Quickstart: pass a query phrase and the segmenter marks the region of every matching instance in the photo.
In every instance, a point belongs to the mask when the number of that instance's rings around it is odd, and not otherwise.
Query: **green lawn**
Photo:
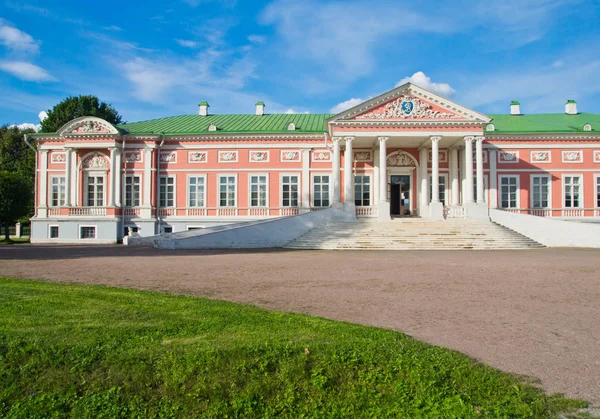
[[[511,376],[480,364],[457,352],[424,344],[401,333],[300,315],[274,312],[243,305],[190,297],[102,287],[62,285],[0,278],[0,417],[139,417],[288,417],[292,418],[355,417],[550,417],[585,406],[584,402],[549,396]]]
[[[25,243],[29,243],[29,237],[21,238],[12,238],[7,241],[3,236],[0,239],[0,245],[20,244]]]

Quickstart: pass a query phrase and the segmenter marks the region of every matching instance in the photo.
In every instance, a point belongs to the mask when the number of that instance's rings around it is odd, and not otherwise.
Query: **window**
[[[59,227],[57,226],[50,226],[49,237],[52,238],[58,238],[59,236]]]
[[[267,175],[250,175],[250,207],[267,207]]]
[[[126,176],[125,181],[125,206],[130,207],[136,207],[140,205],[140,176]]]
[[[474,187],[473,196],[473,198],[476,202],[478,198],[477,195],[477,176],[474,176],[473,179],[473,189]],[[484,202],[487,202],[487,176],[485,176],[483,177],[484,183]]]
[[[439,178],[439,201],[445,204],[446,200],[445,201],[446,183],[446,176],[444,175],[440,175]],[[429,198],[431,202],[432,196],[432,176],[430,176],[429,179]]]
[[[94,207],[100,207],[104,205],[104,176],[87,176],[87,206]]]
[[[162,228],[163,232],[164,233],[165,233],[169,234],[173,232],[173,227],[171,226],[165,226]]]
[[[296,175],[286,175],[282,177],[282,207],[298,207],[299,201],[299,177]]]
[[[219,176],[219,207],[236,207],[236,176]]]
[[[190,176],[189,179],[189,183],[188,187],[189,193],[189,198],[188,207],[205,207],[205,176]]]
[[[355,196],[355,206],[370,206],[371,187],[370,182],[370,176],[364,175],[354,177],[355,184],[355,188],[354,192]]]
[[[314,207],[330,207],[329,192],[329,175],[317,175],[313,177],[313,199]]]
[[[95,239],[96,237],[96,227],[94,226],[84,226],[80,227],[80,238],[83,239]]]
[[[64,205],[65,201],[65,177],[52,177],[51,182],[51,206],[58,207]]]
[[[501,206],[501,208],[518,208],[518,193],[519,189],[518,184],[518,180],[517,176],[501,176],[500,179]]]
[[[128,227],[124,227],[124,236],[128,236],[134,233],[138,233],[139,231],[139,227],[135,226],[130,226]]]
[[[582,207],[581,180],[581,176],[564,176],[564,208],[578,208]]]
[[[168,176],[164,176],[160,178],[160,193],[159,206],[163,208],[170,207],[174,207],[174,177]]]
[[[550,186],[550,176],[542,176],[534,175],[531,182],[532,184],[532,208],[549,208]]]

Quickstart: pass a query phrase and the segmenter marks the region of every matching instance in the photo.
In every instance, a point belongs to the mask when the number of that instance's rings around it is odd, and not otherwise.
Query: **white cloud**
[[[41,111],[38,113],[38,117],[41,123],[42,122],[48,117],[48,115],[46,111],[45,111]]]
[[[13,51],[23,53],[32,53],[34,54],[39,52],[39,44],[28,34],[12,26],[6,21],[0,18],[0,43]]]
[[[431,78],[421,71],[417,71],[411,77],[405,77],[396,83],[395,88],[409,82],[414,84],[425,89],[449,98],[455,95],[455,90],[447,83],[438,83],[432,82]]]
[[[197,42],[190,40],[175,39],[176,42],[181,46],[189,48],[195,48],[198,44]]]
[[[554,62],[553,63],[551,66],[553,68],[559,68],[563,67],[565,63],[562,60],[558,60]]]
[[[345,101],[338,104],[332,108],[330,109],[330,113],[337,114],[342,112],[355,106],[356,106],[361,103],[365,101],[364,100],[359,98],[352,98],[350,99]]]
[[[11,128],[15,127],[19,129],[20,130],[24,130],[31,129],[37,132],[41,129],[41,125],[39,124],[26,123],[22,123],[17,125],[13,124],[8,127]]]
[[[124,30],[120,27],[115,25],[109,25],[111,26],[106,26],[102,28],[109,31],[119,32]]]
[[[23,80],[30,81],[36,81],[40,82],[49,81],[55,81],[56,79],[45,70],[38,66],[28,62],[18,61],[2,61],[0,64],[0,70],[7,72]]]
[[[249,42],[256,44],[262,44],[266,43],[267,38],[265,36],[257,35],[251,35],[247,38]]]

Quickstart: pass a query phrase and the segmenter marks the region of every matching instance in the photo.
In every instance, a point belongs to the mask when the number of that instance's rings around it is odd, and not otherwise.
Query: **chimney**
[[[265,105],[264,102],[260,101],[256,103],[256,108],[255,115],[260,116],[264,115],[264,109]]]
[[[565,105],[565,113],[569,115],[577,115],[578,113],[577,108],[577,104],[575,100],[567,100],[566,104]]]
[[[199,115],[202,116],[207,116],[208,114],[208,109],[209,105],[208,102],[204,101],[199,104]]]
[[[521,115],[520,107],[520,103],[517,101],[511,101],[510,108],[510,114],[513,115]]]

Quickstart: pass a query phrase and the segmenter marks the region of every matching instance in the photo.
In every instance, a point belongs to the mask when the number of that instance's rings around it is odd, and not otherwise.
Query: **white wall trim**
[[[562,195],[561,208],[585,208],[584,202],[585,194],[584,189],[584,185],[585,179],[583,173],[575,173],[571,174],[561,174]],[[567,177],[580,177],[580,182],[579,187],[580,185],[579,198],[579,205],[576,207],[566,207],[565,202],[566,195],[565,190],[566,186],[565,179]]]
[[[270,208],[270,181],[268,171],[263,173],[254,173],[248,176],[247,188],[248,194],[248,208]],[[252,198],[251,195],[251,179],[254,175],[255,177],[266,176],[266,205],[262,205],[252,206],[251,203]],[[260,193],[258,199],[260,202]]]
[[[499,203],[499,208],[506,208],[502,206],[502,186],[503,188],[502,179],[505,178],[516,178],[516,208],[521,208],[521,204],[520,197],[521,193],[520,182],[520,175],[514,174],[516,175],[498,175],[498,191],[499,197],[498,201]],[[510,195],[508,200],[510,203]],[[508,208],[512,208],[514,207],[505,207]],[[509,192],[510,194],[510,189]]]

